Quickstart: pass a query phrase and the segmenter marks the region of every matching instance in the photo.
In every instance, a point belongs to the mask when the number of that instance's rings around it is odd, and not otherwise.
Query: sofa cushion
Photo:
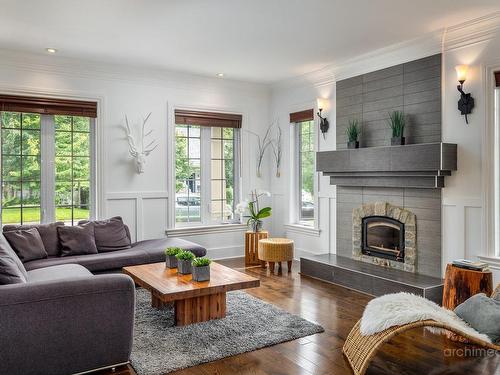
[[[124,224],[120,215],[106,220],[101,220],[91,221],[94,225],[94,231],[96,247],[99,253],[119,250],[123,250],[131,248],[131,242]],[[89,223],[89,221],[79,221],[78,225],[83,225]]]
[[[25,268],[20,260],[15,253],[6,239],[3,234],[0,234],[0,285],[12,284],[21,283],[26,283],[27,279],[27,273]]]
[[[100,272],[120,269],[126,266],[136,265],[150,263],[148,254],[142,250],[136,250],[132,248],[132,249],[104,253],[59,257],[50,257],[46,259],[32,261],[25,263],[26,270],[32,270],[52,266],[66,264],[77,264],[83,266],[92,272]]]
[[[203,247],[195,243],[178,238],[168,238],[164,237],[166,238],[143,240],[135,243],[132,246],[133,249],[140,249],[146,251],[152,259],[152,262],[159,262],[164,260],[165,258],[164,252],[166,248],[171,247],[179,247],[185,250],[191,251],[196,257],[201,257],[206,255],[206,249]]]
[[[80,265],[74,264],[65,264],[38,269],[32,270],[27,272],[27,280],[29,283],[38,282],[60,280],[65,280],[74,278],[87,277],[91,277],[92,273],[84,267]]]
[[[26,262],[31,260],[47,258],[48,255],[46,251],[40,235],[36,228],[30,228],[32,229],[8,231],[4,233],[4,235],[22,262]]]
[[[500,342],[500,301],[487,297],[485,294],[481,293],[472,296],[461,304],[456,307],[454,311],[457,315],[459,317],[466,322],[473,328],[480,333],[486,334],[493,342]]]
[[[97,254],[97,250],[95,242],[94,231],[94,227],[93,223],[89,223],[79,226],[66,226],[57,228],[60,242],[61,242],[61,256],[63,257],[76,255]]]
[[[33,228],[37,229],[43,242],[45,250],[49,256],[60,256],[60,245],[57,231],[57,227],[64,226],[64,222],[56,222],[54,223],[44,224],[22,225],[6,225],[2,228],[4,233],[9,231],[18,230],[24,230]]]

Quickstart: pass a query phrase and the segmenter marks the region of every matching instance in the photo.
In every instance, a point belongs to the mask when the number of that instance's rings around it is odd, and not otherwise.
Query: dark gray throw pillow
[[[109,252],[119,250],[123,250],[131,248],[131,243],[127,229],[119,215],[106,220],[86,221],[81,221],[77,224],[93,223],[94,227],[95,241],[98,252]]]
[[[48,255],[45,249],[41,236],[36,228],[30,228],[32,229],[8,231],[3,234],[23,263],[33,260],[47,258]]]
[[[15,253],[6,239],[1,233],[0,236],[0,285],[12,284],[19,283],[26,283],[27,279],[27,273],[22,263]]]
[[[97,250],[95,242],[94,231],[94,227],[93,223],[88,223],[84,225],[58,227],[57,229],[61,246],[61,256],[83,255],[90,254],[97,254]]]
[[[487,297],[485,294],[481,293],[471,297],[461,304],[456,307],[454,311],[457,315],[459,317],[466,322],[473,328],[480,333],[486,334],[494,343],[500,341],[500,301]]]
[[[21,225],[6,225],[2,228],[4,233],[10,231],[21,230],[25,230],[33,228],[37,229],[43,242],[45,250],[49,256],[59,256],[60,254],[61,248],[58,237],[57,228],[61,226],[64,226],[64,222],[54,222],[56,223],[43,224]]]

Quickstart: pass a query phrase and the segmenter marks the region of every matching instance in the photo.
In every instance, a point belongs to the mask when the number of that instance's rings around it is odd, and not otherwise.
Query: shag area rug
[[[227,293],[227,318],[179,327],[174,326],[174,310],[168,307],[162,310],[152,309],[150,293],[143,289],[136,289],[136,316],[134,338],[131,360],[132,366],[139,375],[162,375],[177,370],[216,360],[303,337],[324,331],[323,327],[264,302],[241,291]]]

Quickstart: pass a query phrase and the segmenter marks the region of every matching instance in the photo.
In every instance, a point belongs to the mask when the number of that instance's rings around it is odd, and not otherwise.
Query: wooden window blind
[[[500,71],[494,73],[495,75],[496,87],[500,87]]]
[[[212,127],[237,128],[242,128],[242,115],[237,114],[233,114],[210,112],[183,110],[175,110],[175,123],[179,125],[192,125]]]
[[[298,112],[290,113],[290,123],[294,123],[308,121],[312,121],[314,118],[314,113],[313,109],[309,109],[307,110],[300,111]]]
[[[24,96],[0,95],[0,111],[20,112],[29,113],[34,113],[50,115],[62,115],[79,116],[95,118],[97,117],[97,102],[70,100],[65,99],[45,98]]]

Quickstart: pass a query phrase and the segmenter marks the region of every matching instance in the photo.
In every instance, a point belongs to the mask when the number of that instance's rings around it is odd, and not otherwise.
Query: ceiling
[[[393,44],[408,40],[500,10],[500,0],[247,0],[18,0],[0,0],[0,48],[4,48],[42,53],[48,46],[60,50],[54,57],[63,56],[87,60],[154,67],[212,76],[222,71],[227,78],[264,83],[272,83],[320,69],[326,66]]]

